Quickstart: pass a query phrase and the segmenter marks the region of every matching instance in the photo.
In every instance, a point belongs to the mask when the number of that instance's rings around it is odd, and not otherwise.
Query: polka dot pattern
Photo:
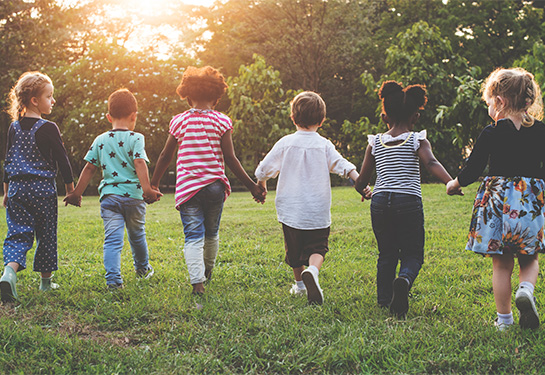
[[[14,261],[19,264],[21,269],[26,268],[26,254],[32,248],[35,237],[37,242],[33,270],[39,272],[49,272],[57,270],[57,217],[58,205],[55,181],[56,167],[49,164],[40,153],[35,140],[35,132],[47,121],[39,119],[30,131],[23,131],[17,121],[11,125],[15,131],[13,143],[6,157],[6,170],[9,180],[6,216],[8,230],[3,249],[4,265]]]

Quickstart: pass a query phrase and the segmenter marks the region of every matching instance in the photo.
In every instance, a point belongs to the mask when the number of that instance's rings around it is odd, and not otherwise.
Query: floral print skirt
[[[544,196],[545,182],[541,179],[522,177],[508,177],[488,176],[483,180],[476,194],[466,249],[485,256],[497,254],[532,255],[536,252],[545,252],[544,233],[543,229],[545,212],[544,207]]]

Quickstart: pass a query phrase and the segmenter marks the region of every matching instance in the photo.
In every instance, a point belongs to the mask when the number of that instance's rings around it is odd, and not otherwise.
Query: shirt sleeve
[[[328,140],[326,151],[328,164],[330,173],[337,174],[344,178],[348,178],[350,172],[356,169],[355,165],[351,163],[342,157],[340,153],[336,150],[333,144]]]
[[[421,143],[419,142],[425,140],[427,137],[427,132],[426,130],[422,130],[422,131],[413,133],[415,134],[414,151],[417,151],[419,148]]]
[[[369,146],[370,144],[372,152],[371,150],[372,155],[376,154],[375,153],[375,143],[376,135],[367,135],[368,140],[368,144]]]
[[[480,134],[466,163],[466,164],[458,176],[458,180],[461,186],[464,187],[476,181],[482,173],[488,163],[490,152],[492,126],[487,126]]]
[[[283,154],[282,149],[277,142],[265,157],[259,164],[256,169],[255,174],[256,178],[260,181],[264,181],[278,176],[282,162],[282,158]]]
[[[97,167],[101,167],[100,166],[99,147],[97,143],[98,143],[98,138],[96,138],[93,142],[89,149],[84,158],[84,160]]]
[[[64,183],[67,184],[73,182],[72,168],[65,148],[62,140],[58,126],[54,123],[48,122],[41,127],[36,133],[36,142],[38,147],[43,154],[47,155],[46,148],[49,148],[52,160],[56,163],[63,178]]]
[[[11,123],[8,132],[6,144],[6,148],[4,162],[7,158],[8,152],[12,144],[13,137],[14,135],[14,131],[12,126]],[[4,168],[3,173],[3,182],[5,183],[9,183],[9,180]]]
[[[145,139],[143,135],[139,133],[136,133],[136,136],[133,145],[133,160],[136,159],[144,159],[148,164],[149,162],[145,149]]]

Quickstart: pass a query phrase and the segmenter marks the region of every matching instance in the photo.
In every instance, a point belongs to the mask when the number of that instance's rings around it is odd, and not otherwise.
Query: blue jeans
[[[396,276],[396,268],[400,260],[400,267],[398,276],[406,278],[412,286],[424,261],[424,243],[425,239],[423,207],[421,198],[417,196],[408,194],[388,192],[382,192],[373,195],[371,203],[371,214],[373,231],[377,240],[379,255],[377,266],[377,291],[378,303],[385,306],[390,304],[393,292],[392,283]]]
[[[202,189],[188,201],[182,204],[179,209],[184,229],[185,240],[184,249],[185,258],[188,269],[191,284],[203,283],[206,279],[205,274],[205,269],[210,271],[214,267],[219,245],[219,237],[218,233],[225,196],[225,185],[219,179]]]
[[[108,285],[124,283],[121,276],[121,256],[124,240],[124,230],[126,225],[128,237],[132,252],[134,265],[135,270],[140,269],[146,269],[149,264],[149,258],[145,230],[145,225],[146,203],[142,200],[112,194],[105,196],[101,202],[101,216],[103,220],[105,235],[103,251],[104,263],[106,274],[106,281]]]

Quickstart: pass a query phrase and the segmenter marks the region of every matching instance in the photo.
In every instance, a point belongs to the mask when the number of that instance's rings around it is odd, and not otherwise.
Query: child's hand
[[[158,188],[153,188],[152,186],[152,188],[143,194],[144,201],[148,204],[151,204],[159,200],[163,195],[159,190]]]
[[[448,182],[446,186],[446,193],[449,195],[459,195],[463,196],[464,194],[461,189],[461,187],[457,179],[453,179]]]
[[[254,200],[258,203],[264,204],[265,200],[267,194],[266,181],[258,181],[251,190]]]
[[[65,206],[69,205],[67,204],[73,205],[79,207],[81,207],[81,200],[82,200],[81,196],[78,195],[73,193],[68,193],[63,200],[65,202]]]
[[[369,185],[367,185],[363,191],[362,200],[368,200],[372,198],[372,191]]]

